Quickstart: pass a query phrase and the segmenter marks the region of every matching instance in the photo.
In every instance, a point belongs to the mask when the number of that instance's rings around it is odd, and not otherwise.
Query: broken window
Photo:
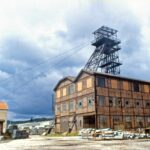
[[[145,107],[148,108],[150,108],[150,101],[146,102],[146,103]]]
[[[141,101],[140,100],[136,100],[135,103],[135,107],[141,107]]]
[[[94,101],[93,97],[88,97],[88,107],[93,107],[94,105]]]
[[[103,77],[99,77],[97,78],[98,82],[98,86],[101,87],[105,87],[105,78]]]
[[[82,100],[78,100],[78,103],[77,108],[80,109],[83,107],[83,101]]]
[[[126,107],[130,107],[131,105],[130,99],[125,99],[124,102],[124,106]]]
[[[121,98],[117,97],[109,97],[109,106],[111,106],[116,107],[121,106]]]
[[[134,82],[133,85],[133,91],[135,92],[139,92],[139,83],[138,82]]]
[[[98,102],[99,106],[104,106],[105,101],[105,97],[100,95],[99,97],[98,95]]]
[[[114,98],[114,106],[121,106],[121,98],[115,97]]]

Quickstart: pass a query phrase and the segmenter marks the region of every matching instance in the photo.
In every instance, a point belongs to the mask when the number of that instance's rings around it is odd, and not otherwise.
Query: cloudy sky
[[[150,0],[75,0],[77,1],[69,0],[0,0],[0,99],[7,102],[9,106],[9,119],[27,119],[32,117],[51,116],[53,113],[51,105],[52,105],[52,92],[55,85],[60,78],[67,75],[76,75],[82,67],[83,68],[94,49],[90,44],[93,38],[92,32],[103,25],[105,25],[116,29],[119,31],[118,36],[122,42],[122,49],[120,54],[123,65],[121,68],[121,75],[148,80],[150,80],[150,37]]]

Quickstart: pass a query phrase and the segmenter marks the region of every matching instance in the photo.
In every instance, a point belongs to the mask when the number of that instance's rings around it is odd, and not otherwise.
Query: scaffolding
[[[101,68],[101,72],[106,73],[117,75],[120,74],[120,65],[123,65],[120,63],[119,56],[119,50],[121,50],[121,47],[118,45],[122,42],[118,39],[117,38],[117,33],[118,31],[114,29],[104,26],[102,26],[102,27],[98,29],[93,33],[95,38],[93,42],[92,41],[92,45],[96,47],[94,51],[84,68],[85,70],[95,72],[95,71],[99,71]]]

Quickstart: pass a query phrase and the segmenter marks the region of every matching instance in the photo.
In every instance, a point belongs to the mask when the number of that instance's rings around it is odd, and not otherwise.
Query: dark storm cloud
[[[118,30],[119,31],[118,36],[122,41],[121,59],[123,60],[122,75],[141,78],[144,73],[147,80],[149,78],[146,68],[144,71],[145,64],[150,64],[149,60],[144,62],[141,58],[146,54],[141,53],[142,49],[141,24],[138,19],[127,6],[124,1],[122,5],[115,5],[118,3],[105,3],[105,1],[100,1],[92,0],[94,1],[89,1],[85,4],[79,2],[79,7],[72,7],[65,9],[66,13],[61,21],[65,21],[61,25],[55,26],[55,21],[54,24],[54,30],[51,26],[52,24],[50,16],[52,17],[55,13],[46,16],[47,13],[51,13],[46,11],[42,25],[37,30],[31,29],[38,33],[38,31],[40,36],[36,39],[41,39],[34,42],[29,38],[25,36],[9,36],[3,39],[2,41],[0,52],[0,92],[1,98],[7,101],[10,108],[10,112],[12,113],[12,118],[28,118],[36,116],[49,116],[53,114],[52,109],[52,99],[53,89],[57,82],[63,77],[69,75],[76,75],[84,66],[95,48],[92,46],[88,46],[81,49],[75,48],[79,43],[83,44],[88,42],[90,44],[93,38],[92,32],[103,25],[109,26]],[[45,31],[51,28],[52,34],[43,31],[45,23],[44,20],[49,20],[50,24],[45,27]],[[74,48],[72,52],[66,54],[53,60],[55,56],[63,53],[67,50],[71,49]],[[33,21],[34,26],[41,24],[41,20],[37,18],[37,22]],[[35,65],[44,62],[43,64],[31,69]],[[27,21],[31,20],[30,25],[32,25],[32,17]],[[44,45],[39,48],[38,44]],[[53,22],[58,19],[54,17]],[[48,43],[48,50],[46,46],[44,46]],[[137,69],[139,69],[139,72],[137,76]],[[38,15],[42,14],[39,10]],[[138,57],[138,53],[142,55]],[[48,59],[46,58],[50,58],[48,61],[44,61]],[[2,82],[5,78],[6,82]],[[28,70],[29,71],[23,71],[21,70]],[[148,56],[144,58],[148,59]]]
[[[36,115],[40,114],[41,115],[43,114],[48,115],[52,114],[50,100],[51,102],[52,88],[48,80],[45,76],[43,77],[41,73],[43,73],[45,69],[44,67],[40,68],[41,67],[31,70],[30,69],[34,65],[39,63],[43,61],[44,57],[41,54],[42,50],[36,47],[34,44],[23,41],[15,37],[10,39],[10,38],[3,43],[3,50],[2,48],[1,53],[3,56],[3,61],[1,62],[0,69],[4,72],[9,74],[10,78],[1,81],[1,86],[0,90],[1,98],[7,100],[10,110],[16,113],[23,114],[32,114]],[[39,80],[43,80],[42,82]],[[11,63],[14,62],[16,63]],[[51,83],[53,86],[52,82]]]
[[[0,91],[1,99],[5,99],[8,103],[10,111],[16,114],[15,117],[17,118],[18,113],[18,117],[22,117],[27,118],[27,116],[50,116],[54,114],[52,107],[52,99],[53,89],[58,80],[63,76],[62,73],[68,74],[67,71],[63,72],[66,68],[70,67],[75,66],[75,64],[79,65],[79,63],[75,63],[74,58],[72,60],[72,54],[66,55],[59,57],[55,59],[55,55],[49,56],[53,59],[47,59],[47,56],[41,55],[44,50],[35,46],[34,43],[25,41],[26,40],[21,40],[22,36],[17,38],[15,37],[13,38],[6,38],[4,44],[3,42],[1,53],[3,57],[3,61],[1,62],[0,69],[4,73],[8,73],[10,77],[6,77],[6,79],[1,81],[1,86]],[[39,63],[41,65],[35,65]],[[61,71],[62,68],[62,72]]]
[[[35,44],[28,42],[30,41],[25,41],[25,40],[21,38],[23,37],[10,37],[7,39],[5,39],[5,41],[2,46],[3,46],[2,55],[3,53],[4,58],[12,60],[19,61],[22,63],[33,64],[35,64],[39,62],[39,60],[42,60],[42,57],[40,53],[39,54],[40,50]]]

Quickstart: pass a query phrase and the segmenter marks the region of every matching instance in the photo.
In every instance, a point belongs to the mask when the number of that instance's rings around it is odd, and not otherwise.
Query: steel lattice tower
[[[96,47],[94,51],[84,68],[85,70],[90,71],[99,71],[100,68],[101,70],[101,72],[106,73],[114,74],[115,75],[120,74],[120,65],[123,65],[120,63],[119,56],[119,52],[117,51],[121,50],[120,46],[118,45],[122,42],[118,39],[117,38],[117,33],[118,31],[114,29],[104,26],[102,26],[102,27],[98,29],[93,33],[95,38],[93,42],[92,41],[92,45]]]

